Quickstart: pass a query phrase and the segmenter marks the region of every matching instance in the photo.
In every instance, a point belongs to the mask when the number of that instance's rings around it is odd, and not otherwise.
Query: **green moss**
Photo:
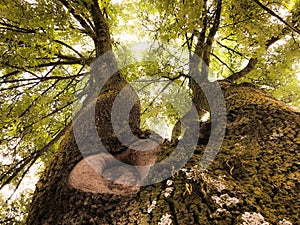
[[[133,196],[116,196],[103,194],[99,195],[81,192],[68,187],[67,182],[68,174],[81,157],[72,134],[66,138],[55,158],[38,185],[36,197],[33,203],[36,207],[31,215],[36,215],[37,220],[44,216],[54,224],[63,218],[71,224],[80,221],[85,221],[89,218],[97,218],[110,224],[116,224],[119,220],[121,224],[157,224],[165,213],[172,215],[173,224],[201,224],[205,225],[218,224],[242,224],[241,215],[245,212],[253,212],[260,213],[270,224],[277,224],[279,220],[286,219],[296,224],[298,220],[297,216],[300,208],[299,198],[300,174],[299,170],[300,150],[300,114],[294,112],[287,106],[260,90],[250,87],[232,85],[227,88],[224,93],[227,105],[228,119],[226,134],[223,144],[212,164],[202,173],[195,171],[195,165],[198,165],[206,146],[202,145],[197,146],[195,153],[184,168],[190,171],[194,168],[193,175],[190,180],[184,171],[175,172],[172,178],[174,190],[168,199],[163,195],[167,186],[165,181],[142,188],[138,194]],[[159,161],[163,160],[173,152],[174,146],[169,143],[161,145],[161,150],[158,155]],[[226,198],[222,204],[215,201],[223,197],[240,200],[234,204],[226,204]],[[186,157],[182,154],[178,154],[172,158],[168,157],[167,165],[171,166],[174,161]],[[158,202],[150,213],[149,206],[154,201]],[[76,221],[76,215],[83,216]],[[54,217],[54,212],[61,216]],[[222,188],[216,186],[221,183]],[[56,206],[64,212],[58,211]],[[187,192],[187,185],[190,191]],[[105,95],[109,95],[109,90]]]

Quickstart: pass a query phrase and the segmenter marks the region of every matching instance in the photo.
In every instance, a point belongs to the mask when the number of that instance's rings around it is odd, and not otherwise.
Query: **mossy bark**
[[[216,158],[204,173],[199,171],[193,166],[198,164],[205,149],[205,145],[199,144],[191,158],[183,170],[177,172],[167,181],[144,187],[137,191],[121,195],[116,195],[104,193],[91,193],[78,190],[70,186],[68,182],[68,177],[73,168],[82,158],[71,129],[65,138],[59,150],[37,185],[27,223],[31,225],[52,224],[157,224],[210,224],[242,224],[242,215],[246,212],[260,213],[269,224],[277,224],[281,221],[287,220],[293,224],[297,224],[300,207],[299,199],[300,181],[300,115],[289,107],[254,86],[245,84],[237,85],[225,84],[223,89],[227,107],[227,127],[225,139]],[[173,143],[165,142],[161,147],[161,152],[167,154],[175,147]]]

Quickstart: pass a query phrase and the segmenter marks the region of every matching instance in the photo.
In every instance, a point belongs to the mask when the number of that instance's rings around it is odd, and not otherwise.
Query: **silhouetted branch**
[[[257,4],[263,9],[268,12],[268,13],[276,18],[287,26],[288,28],[297,33],[300,34],[300,30],[295,27],[294,27],[290,24],[287,22],[272,10],[264,5],[259,1],[257,0],[252,0]]]
[[[239,56],[243,56],[243,54],[227,46],[222,44],[221,42],[217,41],[217,42],[220,46],[225,48],[229,51],[239,55]]]
[[[59,76],[43,77],[32,78],[16,79],[8,80],[4,81],[0,81],[0,84],[9,83],[25,82],[28,81],[37,81],[42,82],[52,80],[67,80],[84,76],[85,76],[89,73],[80,73],[75,75],[63,77],[64,76]]]
[[[3,174],[0,178],[0,182],[2,182],[1,187],[0,185],[0,190],[6,185],[10,183],[29,163],[33,161],[34,162],[45,152],[51,147],[58,141],[59,141],[61,137],[65,134],[67,130],[71,127],[72,123],[69,123],[66,127],[59,132],[51,141],[38,151],[31,153],[31,155],[25,158],[20,161],[15,165]],[[6,179],[3,183],[2,181],[6,178]],[[27,170],[28,173],[30,166]],[[32,162],[31,167],[33,164]]]
[[[225,66],[233,73],[235,72],[223,61],[216,55],[213,53],[210,54],[215,57],[219,62]]]
[[[54,41],[70,49],[76,53],[76,54],[80,56],[80,58],[84,59],[83,55],[71,46],[59,40],[56,40]]]

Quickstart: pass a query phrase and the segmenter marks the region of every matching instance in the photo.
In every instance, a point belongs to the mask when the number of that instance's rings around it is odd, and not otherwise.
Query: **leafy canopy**
[[[11,190],[19,187],[33,165],[45,165],[58,146],[59,141],[71,120],[71,106],[85,90],[86,85],[77,86],[83,80],[88,81],[89,67],[96,57],[94,31],[97,24],[89,6],[98,1],[90,0],[78,0],[74,1],[62,0],[0,0],[0,93],[0,131],[0,172],[1,188],[8,184]],[[299,62],[300,58],[299,41],[300,0],[283,0],[264,1],[250,0],[243,1],[223,0],[178,0],[146,1],[142,0],[110,1],[100,0],[97,4],[110,29],[111,43],[115,52],[121,51],[124,57],[119,58],[119,64],[130,59],[132,53],[126,51],[126,45],[132,41],[157,41],[178,46],[200,56],[209,65],[210,71],[209,79],[230,79],[234,82],[248,81],[261,86],[278,98],[296,107],[300,108],[299,76]],[[123,75],[130,81],[143,78],[149,81],[134,84],[139,90],[145,91],[140,93],[143,109],[142,125],[146,128],[155,128],[156,121],[150,118],[157,118],[165,124],[173,124],[189,106],[185,96],[191,92],[187,76],[190,72],[180,67],[180,63],[175,60],[168,62],[167,55],[163,61],[134,64],[122,69]],[[19,193],[7,203],[2,195],[0,201],[3,205],[0,221],[9,224],[22,223],[26,216],[26,208],[28,195]],[[167,101],[167,97],[179,91],[183,94],[175,100],[182,108],[176,109],[174,100]],[[177,85],[168,85],[173,81]]]

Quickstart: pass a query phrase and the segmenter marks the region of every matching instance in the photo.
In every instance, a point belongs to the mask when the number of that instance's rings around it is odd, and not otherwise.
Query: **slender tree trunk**
[[[277,224],[289,221],[293,224],[297,224],[300,205],[299,198],[300,182],[299,166],[300,152],[300,115],[291,108],[250,84],[233,85],[229,84],[222,84],[227,107],[227,127],[225,139],[217,157],[204,173],[199,171],[193,166],[198,164],[205,149],[205,145],[199,144],[195,150],[194,154],[183,170],[176,172],[168,180],[141,188],[113,185],[102,178],[95,178],[94,172],[86,167],[81,167],[94,176],[86,176],[85,185],[75,187],[70,182],[70,174],[76,165],[82,160],[82,156],[77,147],[72,130],[68,133],[59,150],[37,185],[27,223],[31,225],[52,224],[183,224],[241,224],[246,220],[256,220],[258,225],[265,221],[271,224]],[[168,154],[174,147],[172,143],[166,142],[161,145],[161,154]],[[76,177],[80,180],[85,177]]]

